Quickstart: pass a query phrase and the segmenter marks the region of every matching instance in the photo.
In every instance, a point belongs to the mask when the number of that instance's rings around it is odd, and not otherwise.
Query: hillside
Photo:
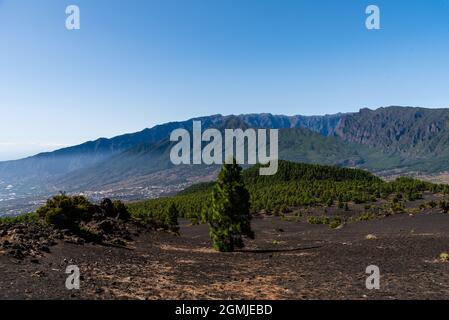
[[[102,138],[75,146],[61,149],[51,152],[43,153],[20,160],[0,162],[0,179],[16,181],[30,181],[39,184],[49,179],[58,177],[99,163],[122,152],[143,144],[159,143],[167,139],[173,130],[178,128],[191,129],[192,120],[201,121],[203,129],[214,127],[223,127],[229,120],[238,118],[242,122],[246,123],[246,127],[261,128],[279,128],[306,127],[327,135],[339,120],[341,115],[319,117],[321,116],[312,117],[296,116],[292,117],[267,114],[254,114],[252,115],[228,116],[216,115],[201,117],[179,122],[171,122],[145,129],[139,132],[121,135],[110,139]]]
[[[280,128],[279,153],[280,159],[299,162],[363,168],[382,176],[412,175],[429,178],[449,171],[447,159],[449,155],[448,109],[431,109],[404,107],[388,107],[375,110],[363,109],[356,113],[317,116],[254,114],[231,116],[213,115],[180,122],[171,122],[138,132],[107,139],[103,138],[75,146],[15,161],[0,162],[0,209],[8,207],[8,212],[25,203],[24,210],[59,190],[74,192],[85,192],[89,195],[104,194],[125,199],[136,199],[171,194],[184,188],[190,184],[213,179],[218,170],[217,166],[208,167],[200,165],[174,167],[169,160],[169,151],[172,145],[168,140],[169,134],[176,128],[192,129],[192,120],[201,120],[203,129],[214,128],[221,130],[228,128]]]
[[[191,120],[180,122],[172,122],[155,126],[150,129],[145,129],[139,132],[121,135],[110,139],[104,138],[74,146],[57,150],[53,152],[43,153],[34,156],[19,160],[0,162],[0,179],[11,180],[25,180],[34,179],[38,182],[43,179],[57,177],[61,175],[94,165],[108,158],[139,145],[157,143],[167,138],[174,129],[181,128],[191,129]],[[221,115],[215,115],[195,119],[201,121],[205,129],[224,120]]]
[[[262,176],[258,174],[259,164],[243,171],[243,179],[250,193],[251,201],[251,210],[252,214],[265,213],[285,213],[298,208],[317,208],[326,212],[326,208],[338,206],[341,210],[350,203],[355,204],[368,204],[370,209],[372,203],[383,202],[382,206],[378,208],[378,212],[399,211],[404,210],[400,201],[414,201],[422,198],[424,192],[440,193],[449,194],[449,187],[445,185],[439,185],[408,178],[400,178],[390,182],[384,181],[367,171],[359,169],[354,169],[280,161],[278,172],[272,176]],[[204,211],[210,208],[211,193],[215,183],[201,183],[187,188],[175,196],[142,201],[129,204],[130,211],[136,216],[145,221],[162,220],[170,204],[175,203],[181,215],[194,221],[200,220]],[[390,203],[386,203],[393,195],[400,198]],[[340,210],[343,216],[346,211]]]
[[[409,298],[445,298],[448,288],[446,282],[440,280],[448,274],[447,236],[449,204],[447,200],[449,187],[406,178],[386,182],[364,170],[280,161],[278,174],[271,176],[259,176],[257,165],[243,171],[243,179],[250,193],[252,219],[251,226],[255,233],[255,239],[244,238],[245,247],[225,254],[213,250],[207,224],[203,223],[203,214],[209,210],[213,183],[196,184],[175,196],[125,204],[107,199],[93,205],[85,197],[60,195],[51,199],[35,213],[14,218],[0,219],[0,267],[2,271],[0,296],[7,299],[161,299],[211,298],[218,299],[274,299],[335,298],[336,291],[343,298],[364,298],[389,299],[393,296]],[[360,282],[361,266],[371,265],[374,261],[388,271],[382,278],[383,290],[367,290]],[[82,273],[81,286],[85,289],[71,291],[61,284],[67,280],[66,268],[74,260]],[[181,217],[167,219],[174,204]]]
[[[192,120],[200,120],[204,129],[212,127],[222,127],[231,118],[237,118],[251,128],[274,128],[279,129],[306,128],[318,133],[322,136],[331,136],[338,137],[347,142],[365,145],[382,151],[386,155],[395,154],[403,158],[407,165],[412,165],[414,160],[429,160],[440,162],[433,157],[441,158],[449,152],[449,136],[447,126],[449,109],[433,109],[402,107],[388,107],[375,110],[363,109],[356,113],[319,116],[289,116],[266,114],[254,114],[234,116],[215,115],[193,119],[181,122],[172,122],[160,125],[135,133],[127,134],[108,139],[104,138],[48,153],[43,153],[21,160],[0,162],[0,179],[9,180],[25,180],[34,179],[38,182],[47,178],[52,178],[89,167],[142,144],[160,143],[167,139],[171,131],[177,128],[191,129]],[[444,168],[430,165],[423,165],[423,170],[434,171]],[[343,158],[352,156],[351,152]],[[385,167],[391,166],[387,161]],[[318,158],[319,163],[324,159]],[[328,163],[337,163],[335,160]],[[382,164],[377,162],[379,168]],[[286,156],[293,160],[291,156]],[[419,165],[415,168],[420,169]]]
[[[449,114],[449,109],[433,109],[402,107],[390,107],[388,108],[380,108],[376,110],[362,109],[358,113],[343,117],[335,131],[335,134],[346,141],[358,143],[380,148],[385,151],[392,152],[396,152],[413,157],[422,157],[426,155],[447,152],[449,144],[449,132],[448,128]]]
[[[72,191],[122,188],[124,182],[131,178],[144,185],[151,185],[155,173],[164,170],[164,174],[168,176],[173,172],[185,171],[183,175],[179,175],[179,179],[169,181],[174,187],[200,181],[206,172],[217,171],[219,166],[194,165],[188,166],[189,170],[182,170],[183,166],[175,167],[169,159],[170,149],[174,143],[164,140],[155,144],[142,144],[123,152],[93,166],[86,169],[80,169],[68,175],[58,182],[60,189]],[[326,137],[305,128],[280,129],[279,140],[280,159],[297,162],[326,164],[331,165],[368,167],[370,163],[376,163],[380,151],[363,146],[344,142],[337,137]],[[237,122],[234,127],[243,125]],[[393,159],[398,163],[399,159]]]

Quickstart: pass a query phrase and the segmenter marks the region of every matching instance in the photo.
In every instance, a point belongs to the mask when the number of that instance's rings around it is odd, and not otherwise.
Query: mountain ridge
[[[14,189],[2,191],[0,186],[0,198],[5,198],[9,194],[35,194],[37,189],[43,193],[58,190],[81,192],[88,190],[101,192],[106,186],[109,191],[119,187],[125,196],[129,189],[140,188],[136,181],[151,188],[153,178],[158,181],[160,189],[170,192],[197,180],[203,180],[206,176],[212,179],[216,169],[202,166],[191,166],[187,169],[174,167],[168,159],[170,146],[169,135],[175,129],[181,128],[191,131],[193,120],[201,121],[203,130],[212,127],[221,130],[228,128],[257,128],[280,129],[279,154],[281,159],[290,161],[364,168],[383,176],[390,175],[420,173],[430,175],[449,171],[449,131],[447,125],[449,118],[449,109],[430,109],[415,107],[401,107],[391,106],[373,110],[365,108],[353,113],[340,113],[322,116],[278,115],[269,113],[255,114],[225,115],[217,114],[161,124],[136,132],[117,136],[109,139],[103,138],[18,160],[0,162],[0,181],[6,182],[5,186],[14,185]]]

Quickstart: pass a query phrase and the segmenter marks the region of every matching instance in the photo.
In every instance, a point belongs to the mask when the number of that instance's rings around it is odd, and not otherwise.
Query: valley
[[[448,109],[433,109],[402,107],[388,107],[374,110],[362,109],[357,113],[316,116],[289,116],[265,114],[253,114],[233,116],[214,115],[160,125],[131,134],[127,134],[110,139],[103,138],[83,144],[15,161],[0,162],[0,180],[4,182],[0,187],[0,215],[15,215],[34,209],[48,197],[61,191],[86,194],[94,200],[104,196],[130,201],[171,195],[195,183],[214,180],[218,171],[217,166],[197,165],[173,165],[170,159],[170,151],[175,143],[169,141],[170,133],[177,128],[192,132],[193,121],[200,121],[203,129],[214,128],[222,132],[226,129],[245,129],[252,128],[279,129],[279,159],[296,162],[311,163],[365,169],[385,179],[392,179],[402,176],[411,176],[434,182],[447,182],[449,150]],[[6,190],[9,185],[14,186],[14,190]]]
[[[170,196],[124,203],[104,199],[90,204],[86,197],[61,194],[51,199],[35,213],[14,218],[0,218],[0,288],[0,299],[255,299],[446,299],[449,288],[443,280],[448,276],[449,226],[449,186],[402,177],[391,181],[385,181],[364,170],[280,161],[278,172],[272,176],[259,176],[259,165],[246,168],[242,173],[242,180],[248,189],[251,226],[256,238],[244,237],[244,247],[230,252],[218,252],[211,247],[210,228],[204,219],[211,207],[213,183],[207,182],[196,183]],[[380,290],[370,290],[365,286],[366,268],[372,264],[380,268]],[[65,285],[67,266],[76,265],[80,271],[80,290],[68,290]],[[171,208],[175,208],[175,216],[170,216]]]

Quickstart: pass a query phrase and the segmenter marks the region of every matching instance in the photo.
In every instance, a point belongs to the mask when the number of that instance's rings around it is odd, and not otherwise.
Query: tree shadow
[[[284,249],[243,249],[235,250],[235,252],[248,253],[270,253],[289,252],[302,251],[316,249],[323,247],[323,245],[319,246],[305,247],[296,248]]]

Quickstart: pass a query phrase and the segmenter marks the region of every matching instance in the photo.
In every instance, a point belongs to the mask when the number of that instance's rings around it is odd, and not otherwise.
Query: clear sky
[[[408,105],[428,107],[449,107],[449,0],[439,0],[154,0],[0,0],[0,160],[10,159],[102,137],[137,131],[164,122],[217,113],[228,114],[269,112],[277,114],[302,114],[306,115],[356,111],[360,108],[393,105]],[[77,4],[81,11],[81,30],[68,31],[65,27],[65,7],[71,4]],[[365,25],[365,8],[371,4],[379,5],[381,12],[381,30],[366,30]]]

